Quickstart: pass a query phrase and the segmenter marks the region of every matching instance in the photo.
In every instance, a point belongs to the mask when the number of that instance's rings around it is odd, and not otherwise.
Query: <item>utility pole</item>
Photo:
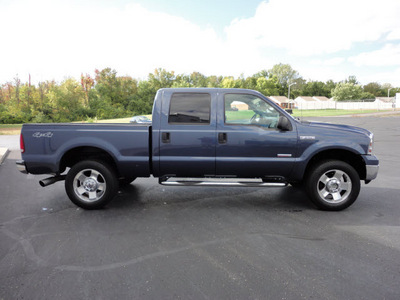
[[[289,84],[288,89],[288,98],[290,101],[290,88],[291,86],[296,84],[296,82]]]

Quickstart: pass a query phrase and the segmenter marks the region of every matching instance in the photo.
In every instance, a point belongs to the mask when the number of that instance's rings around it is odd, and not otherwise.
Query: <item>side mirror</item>
[[[291,109],[285,109],[286,112],[292,115],[293,114],[293,110]]]
[[[277,126],[278,129],[282,131],[290,131],[292,130],[292,126],[290,121],[289,120],[286,116],[280,116],[279,119]]]

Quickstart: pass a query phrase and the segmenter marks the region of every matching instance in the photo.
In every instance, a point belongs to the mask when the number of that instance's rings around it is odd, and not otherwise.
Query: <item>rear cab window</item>
[[[206,93],[174,93],[171,98],[168,120],[168,124],[183,124],[202,125],[210,124],[211,95]]]

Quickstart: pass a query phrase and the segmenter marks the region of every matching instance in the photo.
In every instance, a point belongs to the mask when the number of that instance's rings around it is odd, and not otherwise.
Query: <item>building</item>
[[[336,102],[332,99],[330,99],[324,96],[314,96],[313,99],[314,99],[318,102],[317,109],[335,109],[336,107]]]
[[[269,96],[268,98],[275,102],[277,104],[281,107],[285,109],[290,109],[294,108],[294,103],[293,101],[288,99],[287,97],[283,96]]]
[[[305,96],[299,96],[294,100],[295,104],[295,107],[299,109],[317,109],[317,104],[316,106],[317,101],[313,97]]]
[[[236,110],[242,111],[243,110],[249,110],[249,106],[245,103],[240,101],[233,101],[231,104],[231,109]]]
[[[322,102],[332,101],[330,99],[324,96],[313,96],[315,97],[311,97],[317,101]]]

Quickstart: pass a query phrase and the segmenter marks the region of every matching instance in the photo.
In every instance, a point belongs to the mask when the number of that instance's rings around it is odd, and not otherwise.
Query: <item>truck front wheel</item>
[[[337,211],[342,210],[350,206],[358,197],[360,190],[360,179],[356,170],[350,165],[342,161],[332,160],[328,160],[315,165],[308,174],[307,184],[307,188],[310,199],[318,208],[322,210]]]
[[[78,163],[71,168],[66,177],[65,183],[65,187],[67,194],[72,202],[78,206],[85,209],[98,209],[103,207],[112,200],[118,190],[118,181],[113,168],[103,162],[87,160]]]

